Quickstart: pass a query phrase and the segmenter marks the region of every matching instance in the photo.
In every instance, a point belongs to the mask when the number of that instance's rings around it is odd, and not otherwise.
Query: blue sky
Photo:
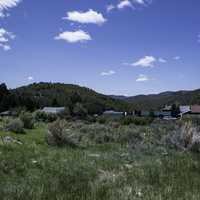
[[[45,0],[0,0],[0,82],[4,82],[11,88],[36,82],[45,81],[60,82],[77,84],[88,87],[105,94],[131,95],[157,93],[165,91],[186,90],[200,88],[200,81],[199,77],[200,71],[200,0],[100,0],[53,0],[49,1]]]

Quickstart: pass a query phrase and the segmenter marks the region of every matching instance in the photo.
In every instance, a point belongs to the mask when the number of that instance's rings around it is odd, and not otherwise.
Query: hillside
[[[170,105],[174,103],[179,103],[177,104],[185,105],[200,104],[200,89],[192,91],[186,91],[168,92],[164,92],[159,94],[145,95],[140,95],[131,97],[119,96],[121,97],[115,96],[110,96],[113,98],[123,100],[127,102],[132,104],[132,107],[139,109],[158,109],[163,107],[163,105]]]
[[[18,105],[16,106],[24,106],[22,105],[28,106],[33,105],[33,107],[40,108],[46,106],[65,106],[69,107],[78,102],[83,104],[87,108],[90,113],[97,113],[102,111],[106,109],[125,110],[127,109],[127,102],[121,101],[110,97],[105,95],[100,94],[92,90],[85,87],[81,87],[77,85],[57,83],[35,83],[30,85],[17,88],[10,91],[11,95],[15,98]]]

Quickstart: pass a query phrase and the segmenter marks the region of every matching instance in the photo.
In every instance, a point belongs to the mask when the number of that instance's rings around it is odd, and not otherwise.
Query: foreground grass
[[[0,199],[7,200],[17,199],[21,200],[25,199],[34,200],[53,199],[92,200],[127,200],[131,199],[158,200],[166,199],[173,200],[182,199],[189,200],[187,199],[195,200],[200,199],[200,156],[196,154],[172,152],[164,153],[140,153],[130,152],[126,145],[113,143],[101,144],[82,149],[62,148],[50,147],[45,143],[44,136],[46,129],[46,125],[39,125],[35,130],[27,131],[27,135],[18,135],[10,133],[0,132],[0,136],[11,136],[21,141],[22,145],[16,144],[4,145],[0,142]]]

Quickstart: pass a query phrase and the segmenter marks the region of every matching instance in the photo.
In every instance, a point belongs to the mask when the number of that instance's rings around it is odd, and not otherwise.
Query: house
[[[11,111],[4,111],[6,112],[1,112],[0,115],[2,117],[10,116],[11,115]]]
[[[155,111],[154,114],[155,117],[163,118],[167,117],[171,117],[171,111],[164,110],[166,111],[162,110],[164,111]]]
[[[180,108],[180,115],[182,118],[182,116],[191,112],[191,107],[188,105],[184,105],[186,106],[182,106],[178,107]]]
[[[172,106],[165,105],[165,107],[161,110],[164,112],[171,112],[172,110]]]
[[[141,115],[139,116],[145,117],[149,117],[150,115],[150,111],[141,111]]]
[[[65,108],[66,107],[45,107],[40,111],[42,112],[54,114],[58,114],[64,112]]]
[[[120,117],[124,116],[124,112],[118,112],[113,110],[110,110],[106,111],[102,114],[105,116],[116,117]]]
[[[190,114],[195,114],[195,115],[199,114],[200,116],[200,105],[192,105],[190,109],[191,109],[190,112]]]

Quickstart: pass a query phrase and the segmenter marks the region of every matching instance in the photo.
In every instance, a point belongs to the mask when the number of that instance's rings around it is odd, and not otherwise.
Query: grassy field
[[[150,200],[196,200],[200,199],[200,155],[187,152],[182,152],[157,148],[153,150],[137,151],[130,150],[126,141],[126,137],[136,133],[142,135],[151,145],[155,134],[158,138],[163,134],[167,134],[174,126],[156,125],[152,128],[144,126],[143,127],[131,125],[115,128],[109,125],[89,124],[74,122],[69,125],[69,129],[77,133],[81,133],[85,136],[83,144],[78,148],[48,146],[45,140],[45,135],[47,131],[47,125],[41,123],[36,125],[35,129],[31,130],[26,130],[26,134],[16,134],[9,132],[0,131],[0,137],[10,136],[21,143],[15,143],[5,144],[0,140],[0,200],[38,200],[51,199],[64,200],[68,199],[75,200],[135,200],[139,199]],[[87,134],[95,132],[95,129],[97,133],[90,138],[94,138],[102,132],[102,135],[111,130],[118,135],[115,139],[103,142],[97,138],[92,142],[85,139],[90,136]]]

